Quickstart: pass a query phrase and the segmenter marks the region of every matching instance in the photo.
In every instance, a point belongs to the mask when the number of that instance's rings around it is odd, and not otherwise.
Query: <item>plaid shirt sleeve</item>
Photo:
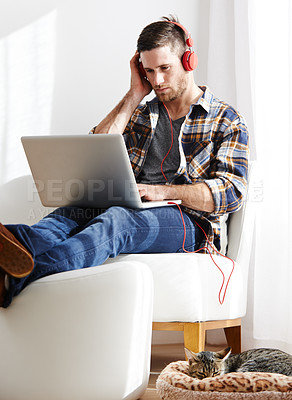
[[[238,117],[236,120],[232,121],[225,131],[222,136],[222,141],[217,153],[214,158],[209,176],[204,182],[208,185],[212,193],[215,205],[215,209],[212,215],[221,215],[237,211],[241,206],[246,193],[247,184],[248,162],[248,134],[247,129],[242,117]]]

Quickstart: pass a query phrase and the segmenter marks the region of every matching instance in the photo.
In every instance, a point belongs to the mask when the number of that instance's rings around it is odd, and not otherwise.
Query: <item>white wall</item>
[[[75,133],[86,132],[109,112],[129,88],[129,61],[135,52],[137,37],[144,26],[170,13],[176,13],[183,23],[192,31],[194,36],[198,36],[198,11],[203,3],[198,1],[188,0],[147,1],[143,4],[133,0],[100,2],[93,0],[78,1],[64,0],[57,9],[57,36],[56,81],[52,125],[52,133]]]

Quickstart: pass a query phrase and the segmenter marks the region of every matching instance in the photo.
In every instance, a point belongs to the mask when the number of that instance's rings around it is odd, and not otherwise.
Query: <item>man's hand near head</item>
[[[130,61],[131,77],[131,82],[129,90],[124,97],[116,107],[97,125],[94,131],[95,134],[100,133],[117,133],[122,134],[124,131],[127,124],[133,113],[143,98],[151,92],[152,88],[149,82],[143,76],[140,70],[139,65],[139,54],[137,51]]]
[[[140,56],[137,50],[136,52],[130,61],[131,77],[131,81],[130,92],[139,99],[138,103],[140,103],[142,99],[146,96],[152,91],[152,87],[149,82],[143,75],[140,68]]]

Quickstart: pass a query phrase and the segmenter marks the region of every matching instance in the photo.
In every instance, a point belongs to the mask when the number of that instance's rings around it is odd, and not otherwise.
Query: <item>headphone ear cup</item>
[[[197,68],[198,62],[198,58],[196,54],[192,51],[188,50],[183,54],[182,62],[183,66],[186,71],[192,71]]]

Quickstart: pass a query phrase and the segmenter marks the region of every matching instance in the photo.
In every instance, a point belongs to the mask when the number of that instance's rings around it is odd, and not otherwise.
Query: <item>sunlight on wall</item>
[[[54,11],[31,24],[21,29],[0,40],[0,184],[30,172],[19,137],[26,135],[50,134],[50,126],[54,78],[55,56],[56,11]]]

